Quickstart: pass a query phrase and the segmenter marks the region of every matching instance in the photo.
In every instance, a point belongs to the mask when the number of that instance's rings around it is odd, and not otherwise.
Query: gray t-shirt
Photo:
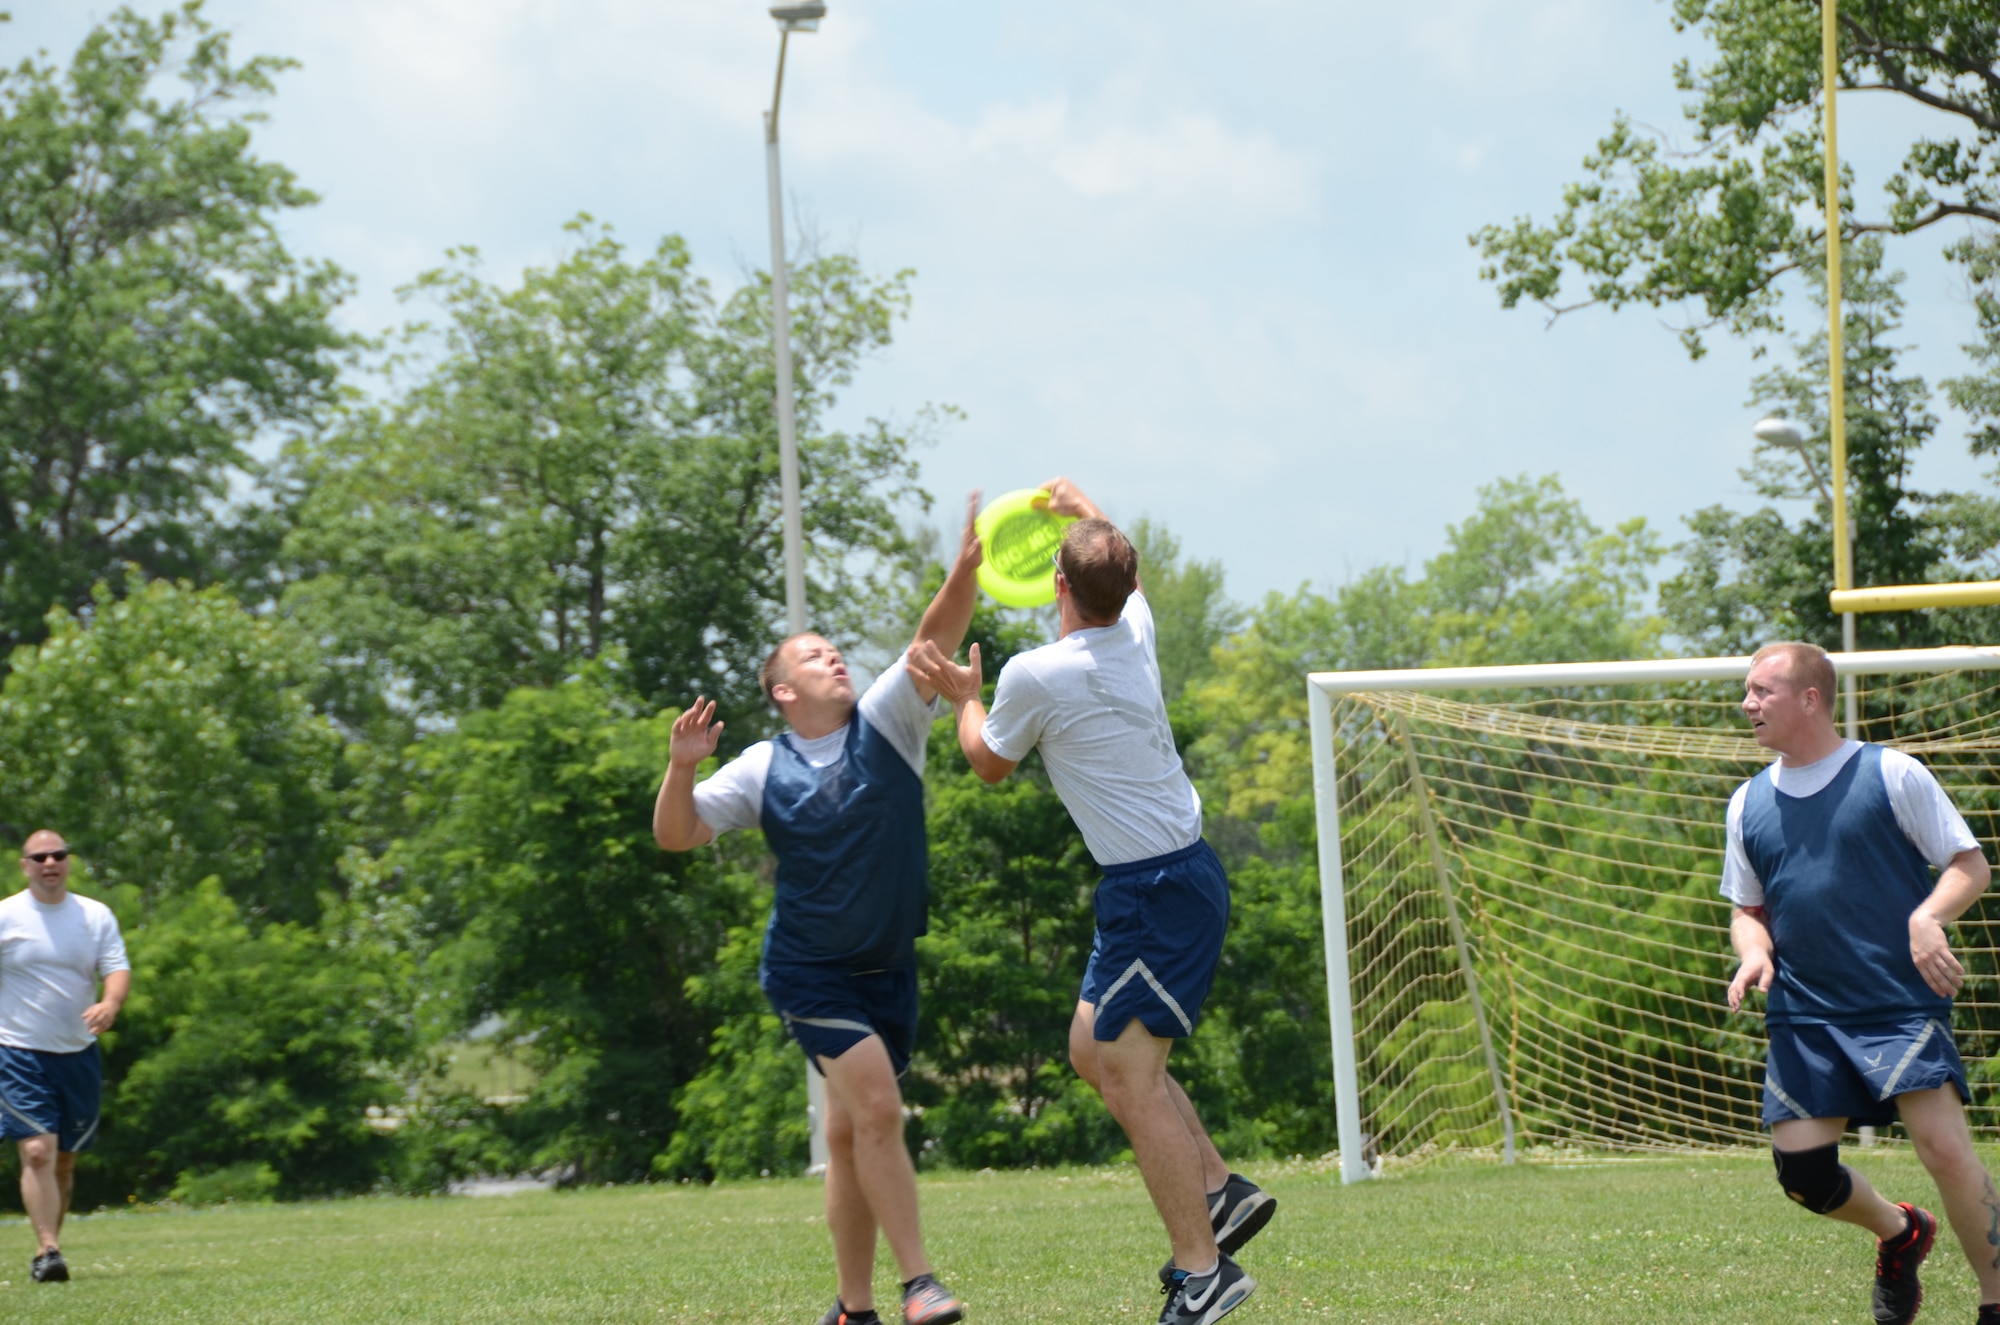
[[[921,778],[924,768],[928,732],[939,710],[936,698],[926,704],[908,673],[905,659],[899,656],[861,696],[856,707]],[[727,831],[757,828],[761,821],[765,780],[772,757],[771,741],[759,741],[693,789],[697,815],[717,836]],[[810,766],[824,768],[844,756],[847,725],[836,731],[810,741],[791,734],[791,745]]]
[[[114,914],[102,903],[69,891],[62,902],[52,905],[38,901],[27,889],[0,901],[0,1045],[48,1052],[73,1053],[89,1049],[96,1039],[82,1020],[82,1013],[97,1001],[97,978],[130,968],[120,930]]]
[[[1883,748],[1880,766],[1885,790],[1897,825],[1930,865],[1941,869],[1962,851],[1980,848],[1978,841],[1927,767],[1901,751]],[[1726,809],[1726,848],[1721,893],[1740,907],[1758,906],[1764,902],[1764,888],[1749,859],[1744,843],[1742,822],[1747,794],[1754,778],[1737,788]],[[1847,740],[1833,753],[1812,764],[1790,768],[1776,761],[1764,772],[1780,795],[1803,798],[1823,791],[1846,764],[1862,749],[1860,741]]]
[[[1202,836],[1201,803],[1175,749],[1161,689],[1153,619],[1144,597],[1135,591],[1116,624],[1074,631],[1057,642],[1012,657],[1002,669],[982,736],[989,750],[1016,763],[1038,746],[1052,782],[1100,867],[1159,857],[1192,845]]]

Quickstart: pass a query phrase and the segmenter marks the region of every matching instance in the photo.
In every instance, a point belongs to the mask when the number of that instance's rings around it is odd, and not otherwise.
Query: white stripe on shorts
[[[1883,1085],[1878,1098],[1884,1101],[1890,1099],[1901,1076],[1917,1055],[1935,1033],[1942,1029],[1938,1021],[1931,1019],[1926,1021],[1924,1029],[1912,1042]]]
[[[1807,1110],[1795,1100],[1790,1097],[1778,1084],[1774,1073],[1767,1063],[1765,1087],[1777,1099],[1779,1103],[1789,1110],[1799,1119],[1806,1119],[1810,1117]]]
[[[844,1019],[803,1017],[788,1013],[781,1014],[786,1021],[824,1028],[856,1031],[866,1035],[876,1033],[874,1027],[865,1023]]]
[[[1100,996],[1097,1006],[1102,1009],[1135,975],[1142,977],[1155,993],[1181,1023],[1188,1034],[1192,1034],[1194,1029],[1192,1023],[1180,1005],[1158,981],[1142,959],[1135,959],[1121,976]]]

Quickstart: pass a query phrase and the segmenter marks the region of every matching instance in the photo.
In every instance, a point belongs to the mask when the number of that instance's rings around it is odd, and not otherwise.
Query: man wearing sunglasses
[[[983,781],[999,782],[1037,747],[1050,779],[1104,874],[1094,899],[1097,930],[1070,1032],[1071,1061],[1124,1128],[1172,1245],[1173,1258],[1159,1275],[1168,1299],[1162,1325],[1210,1325],[1242,1303],[1257,1285],[1228,1256],[1262,1228],[1276,1208],[1272,1197],[1225,1165],[1166,1063],[1175,1041],[1192,1034],[1218,965],[1229,911],[1228,880],[1202,832],[1200,801],[1176,752],[1160,685],[1153,619],[1140,588],[1137,555],[1130,542],[1074,484],[1059,478],[1047,484],[1051,513],[1081,517],[1066,531],[1056,558],[1059,640],[1010,658],[1000,673],[990,716],[982,707],[978,646],[962,668],[936,642],[920,639],[909,651],[909,669],[955,707],[960,748]]]
[[[69,847],[59,833],[45,829],[33,833],[24,844],[22,866],[29,887],[0,902],[0,1135],[18,1141],[23,1203],[39,1245],[30,1274],[35,1282],[66,1281],[70,1274],[59,1248],[59,1235],[71,1195],[76,1155],[91,1146],[98,1129],[103,1070],[96,1037],[111,1028],[130,991],[130,969],[117,920],[106,905],[68,891]]]

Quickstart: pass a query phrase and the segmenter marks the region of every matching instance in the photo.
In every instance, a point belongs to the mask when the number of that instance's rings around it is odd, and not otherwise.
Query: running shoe
[[[70,1277],[66,1262],[60,1251],[54,1249],[35,1255],[31,1264],[31,1279],[36,1282],[67,1282]]]
[[[850,1312],[837,1297],[835,1304],[821,1317],[819,1325],[875,1325],[881,1319],[873,1309],[863,1312]]]
[[[1274,1197],[1240,1174],[1231,1172],[1222,1190],[1209,1196],[1209,1209],[1214,1237],[1219,1249],[1226,1254],[1233,1254],[1259,1232],[1274,1215],[1277,1203]]]
[[[964,1319],[964,1306],[929,1273],[916,1277],[905,1285],[903,1292],[903,1315],[906,1325],[951,1325]]]
[[[1243,1303],[1257,1287],[1256,1282],[1226,1255],[1221,1255],[1215,1269],[1205,1276],[1195,1277],[1174,1269],[1161,1287],[1168,1300],[1159,1317],[1159,1325],[1211,1325]]]
[[[1910,1224],[1905,1233],[1893,1241],[1879,1242],[1872,1307],[1874,1320],[1880,1325],[1910,1325],[1918,1314],[1923,1296],[1918,1277],[1919,1268],[1931,1250],[1937,1230],[1937,1221],[1929,1211],[1901,1202],[1900,1207],[1908,1216]]]

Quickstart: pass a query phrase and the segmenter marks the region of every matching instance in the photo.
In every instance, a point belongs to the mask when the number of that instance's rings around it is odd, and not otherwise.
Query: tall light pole
[[[772,331],[777,379],[775,393],[779,436],[784,568],[788,634],[803,633],[807,628],[803,568],[800,484],[797,456],[793,370],[789,332],[788,280],[779,150],[779,114],[788,41],[793,32],[814,32],[827,9],[824,3],[777,4],[768,10],[779,26],[781,40],[771,107],[764,117],[772,252]]]
[[[1853,528],[1845,518],[1845,503],[1836,501],[1836,490],[1821,473],[1799,428],[1791,420],[1773,417],[1754,424],[1753,432],[1762,441],[1794,451],[1831,509],[1836,513],[1836,568],[1844,562],[1851,575]],[[1845,735],[1850,739],[1859,739],[1858,704],[1854,676],[1848,675],[1842,678],[1845,726]],[[1843,652],[1853,652],[1855,648],[1855,613],[1842,612]],[[1837,585],[1844,588],[1852,585],[1842,582],[1837,573]]]
[[[771,107],[764,117],[771,239],[772,332],[776,373],[775,402],[779,433],[783,552],[788,636],[802,633],[808,628],[803,569],[800,482],[797,455],[793,369],[790,340],[787,258],[784,227],[778,129],[786,53],[792,32],[814,32],[827,9],[823,2],[772,5],[769,12],[780,28],[781,39]],[[824,1131],[827,1106],[824,1081],[809,1063],[806,1067],[809,1132],[809,1173],[825,1174],[830,1157]]]

